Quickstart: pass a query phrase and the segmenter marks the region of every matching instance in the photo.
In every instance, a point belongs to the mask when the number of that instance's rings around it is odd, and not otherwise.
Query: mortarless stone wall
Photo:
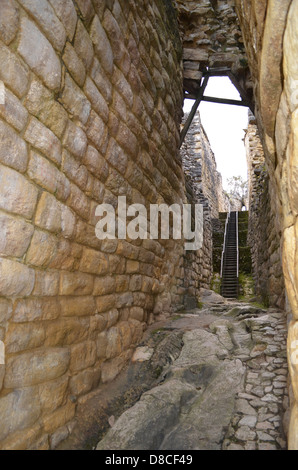
[[[213,265],[212,254],[213,250],[212,233],[212,219],[218,219],[220,212],[228,211],[229,201],[223,190],[221,174],[217,171],[215,158],[205,131],[202,125],[199,112],[197,112],[194,118],[181,149],[184,171],[186,176],[188,195],[189,201],[198,203],[203,205],[204,217],[204,232],[203,247],[195,253],[191,252],[186,253],[185,258],[185,264],[186,284],[189,288],[187,299],[192,297],[198,298],[199,288],[208,288],[209,290],[213,272]],[[184,121],[186,120],[188,115],[186,115]]]
[[[95,235],[95,209],[102,201],[116,207],[118,195],[127,195],[127,203],[186,203],[183,173],[178,150],[182,100],[182,50],[175,14],[170,3],[163,0],[99,0],[2,0],[0,20],[0,79],[5,83],[6,103],[0,106],[0,220],[1,230],[0,253],[0,338],[5,344],[5,366],[0,366],[0,444],[2,449],[52,449],[69,434],[78,399],[96,387],[113,379],[130,357],[134,346],[140,339],[147,324],[159,313],[171,311],[173,305],[183,304],[183,241],[131,240],[98,240]]]
[[[246,1],[236,0],[236,8],[241,25],[243,36],[254,84],[254,92],[256,105],[255,114],[261,139],[263,145],[268,172],[270,180],[271,192],[275,199],[275,214],[276,230],[281,234],[281,244],[282,262],[286,291],[289,302],[288,360],[291,374],[292,398],[288,445],[290,450],[298,450],[298,366],[297,355],[298,333],[298,309],[297,242],[298,212],[297,187],[297,163],[298,113],[297,85],[298,69],[297,55],[298,33],[298,0],[286,0],[282,2],[275,0],[264,0],[257,2],[250,0]]]
[[[275,198],[269,177],[263,149],[260,139],[254,116],[250,114],[248,127],[246,132],[245,141],[248,168],[249,184],[249,218],[248,243],[251,249],[253,272],[256,294],[261,297],[265,304],[278,306],[284,309],[285,303],[284,281],[281,261],[280,238],[280,232],[276,230],[277,223],[276,219]]]

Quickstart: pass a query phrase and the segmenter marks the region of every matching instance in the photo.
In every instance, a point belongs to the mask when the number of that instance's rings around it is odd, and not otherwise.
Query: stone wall
[[[240,26],[235,9],[235,0],[203,0],[195,1],[175,0],[178,13],[179,24],[182,37],[184,53],[184,88],[186,92],[195,96],[199,88],[202,75],[207,66],[213,68],[220,68],[225,67],[231,70],[230,76],[232,80],[239,89],[243,98],[251,100],[253,95],[252,84]]]
[[[95,208],[103,202],[117,206],[117,197],[125,194],[128,203],[186,203],[183,173],[178,150],[182,100],[182,52],[175,14],[169,2],[162,0],[93,0],[2,0],[0,22],[0,78],[5,84],[5,104],[0,106],[0,222],[1,226],[0,295],[0,339],[5,345],[5,366],[0,366],[0,440],[2,449],[52,449],[70,432],[78,400],[98,385],[112,380],[131,356],[132,349],[155,314],[172,311],[172,304],[183,304],[183,243],[178,240],[129,240],[98,240],[95,235]]]
[[[264,0],[260,2],[236,0],[236,6],[241,25],[250,67],[253,77],[256,106],[255,113],[265,154],[266,163],[270,180],[271,192],[275,197],[276,230],[281,233],[282,261],[285,285],[291,311],[288,338],[288,357],[292,381],[293,394],[289,432],[289,449],[298,449],[298,369],[297,352],[298,330],[298,315],[297,240],[298,214],[297,187],[297,167],[298,111],[297,88],[298,67],[297,56],[298,32],[298,0],[286,0],[282,2],[275,0]]]
[[[248,128],[246,132],[245,141],[248,168],[249,184],[249,221],[248,242],[251,248],[254,281],[256,294],[262,299],[265,304],[274,305],[284,308],[285,302],[284,281],[281,261],[280,238],[280,233],[276,229],[276,219],[275,196],[272,190],[272,185],[269,177],[263,149],[260,139],[258,130],[254,116],[250,114]]]
[[[227,210],[229,202],[223,191],[221,174],[217,171],[215,157],[210,145],[207,135],[202,125],[199,112],[197,112],[195,116],[181,148],[181,152],[184,172],[186,177],[189,203],[203,204],[204,216],[204,240],[202,249],[196,253],[192,252],[186,253],[185,258],[185,266],[186,282],[190,285],[189,297],[194,296],[198,298],[199,288],[208,288],[209,290],[213,272],[213,267],[212,254],[213,250],[212,239],[212,219],[217,219],[220,212]],[[188,116],[187,113],[184,118],[184,123]]]

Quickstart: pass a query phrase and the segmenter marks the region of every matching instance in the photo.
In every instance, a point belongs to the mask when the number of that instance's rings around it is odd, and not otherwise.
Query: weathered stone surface
[[[69,39],[72,41],[75,31],[77,20],[77,16],[75,8],[72,0],[49,0],[58,17],[63,24],[67,33]]]
[[[25,141],[19,137],[11,127],[0,121],[0,137],[1,141],[0,158],[1,162],[23,173],[26,169],[28,161],[28,153]]]
[[[17,32],[18,27],[19,23],[19,10],[17,4],[14,0],[3,0],[1,4],[1,8],[0,31],[0,37],[3,42],[8,45],[14,38]]]
[[[57,201],[55,197],[50,194],[46,192],[43,192],[38,204],[35,218],[35,222],[39,227],[43,228],[52,232],[61,232],[61,204]]]
[[[60,313],[60,307],[57,298],[44,297],[43,299],[29,298],[31,299],[21,299],[16,302],[13,315],[13,321],[16,323],[22,323],[38,321],[48,321],[53,320],[59,317]]]
[[[91,107],[90,103],[84,94],[81,90],[75,83],[72,79],[69,74],[66,74],[65,80],[65,84],[61,99],[66,108],[73,117],[78,119],[84,124],[86,124],[90,113]],[[74,66],[75,68],[78,66]]]
[[[88,295],[92,294],[93,289],[94,279],[92,275],[80,273],[62,272],[60,280],[60,295]]]
[[[7,364],[7,371],[5,377],[5,387],[9,389],[10,388],[27,387],[48,381],[62,376],[66,371],[68,367],[70,359],[70,353],[68,348],[48,348],[25,353],[19,355],[8,359]]]
[[[21,215],[26,218],[31,218],[35,209],[38,191],[37,188],[30,183],[21,175],[15,171],[6,167],[2,166],[0,168],[0,207],[6,211]]]
[[[71,121],[69,121],[67,129],[65,133],[63,144],[73,155],[80,159],[82,158],[85,153],[87,146],[87,138],[85,132],[81,128],[77,126]]]
[[[25,265],[11,260],[2,258],[0,261],[0,295],[5,296],[26,296],[30,295],[32,291],[34,286],[35,276],[34,270],[29,268]]]
[[[38,390],[36,387],[32,388],[27,388],[20,390],[16,390],[3,397],[0,398],[0,410],[2,418],[2,424],[0,434],[0,439],[2,440],[10,434],[16,431],[24,429],[35,423],[39,417],[41,412]]]
[[[59,88],[61,80],[61,64],[54,50],[48,40],[41,33],[34,23],[26,18],[21,19],[21,37],[18,49],[19,54],[21,55],[29,66],[44,82],[49,88],[54,90]]]
[[[65,129],[68,119],[67,113],[63,107],[58,102],[54,100],[51,91],[44,87],[40,81],[33,79],[31,83],[29,91],[25,101],[25,105],[28,110],[39,119],[59,138],[61,138]]]
[[[2,236],[0,242],[0,254],[10,256],[18,257],[22,257],[26,252],[33,234],[34,230],[33,226],[22,219],[12,217],[4,213],[0,215],[0,229]]]
[[[28,117],[28,113],[27,111],[17,97],[7,89],[5,89],[5,105],[0,107],[0,116],[10,124],[18,131],[22,131],[26,124]],[[15,139],[18,140],[18,138],[16,135]]]
[[[62,50],[64,46],[66,38],[66,34],[63,26],[55,14],[49,2],[45,0],[20,0],[21,5],[32,15],[40,26],[44,31],[47,37],[58,51]]]
[[[29,81],[29,70],[27,66],[21,61],[19,57],[14,54],[9,48],[4,45],[0,44],[0,57],[1,63],[6,64],[6,67],[1,67],[0,75],[0,79],[10,88],[11,88],[16,95],[21,98],[25,93],[28,87]]]
[[[51,160],[55,163],[59,165],[61,162],[61,144],[57,137],[47,128],[39,121],[32,117],[24,135],[25,139],[35,147],[41,151]]]
[[[92,42],[82,22],[78,20],[76,32],[74,42],[74,47],[78,55],[83,62],[87,70],[90,68],[94,54]]]
[[[35,230],[32,238],[31,243],[26,256],[26,262],[31,265],[36,266],[47,266],[52,259],[56,251],[58,242],[55,236],[46,232],[39,230]]]
[[[112,74],[113,70],[113,52],[109,40],[103,27],[101,24],[97,15],[95,15],[91,26],[90,35],[93,42],[96,54],[101,63],[108,74]]]
[[[86,74],[85,72],[85,68],[82,62],[78,56],[77,55],[73,47],[68,43],[67,43],[64,51],[63,60],[72,76],[79,86],[83,86],[85,79]]]

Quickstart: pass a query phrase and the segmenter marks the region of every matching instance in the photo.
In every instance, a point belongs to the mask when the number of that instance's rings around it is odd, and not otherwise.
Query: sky
[[[207,134],[216,159],[218,171],[222,174],[224,190],[228,188],[227,183],[227,179],[233,176],[242,176],[243,180],[247,180],[247,168],[245,150],[243,139],[248,122],[248,108],[236,106],[203,102],[202,101],[198,109],[201,115],[201,120],[204,128]],[[209,79],[208,85],[204,94],[208,96],[241,100],[238,92],[228,77],[213,77]],[[184,100],[184,111],[189,112],[195,100]]]

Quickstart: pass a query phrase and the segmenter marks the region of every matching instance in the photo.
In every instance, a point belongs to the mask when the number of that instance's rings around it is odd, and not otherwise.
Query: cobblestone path
[[[284,416],[288,408],[286,341],[286,317],[284,312],[273,308],[265,310],[235,301],[227,301],[207,291],[202,308],[187,312],[182,312],[153,327],[134,354],[133,362],[153,363],[159,374],[157,383],[141,395],[139,400],[116,419],[110,420],[112,426],[97,446],[97,450],[115,450],[119,449],[178,450],[275,450],[286,449],[286,438],[283,426]],[[156,342],[158,334],[162,339]]]

